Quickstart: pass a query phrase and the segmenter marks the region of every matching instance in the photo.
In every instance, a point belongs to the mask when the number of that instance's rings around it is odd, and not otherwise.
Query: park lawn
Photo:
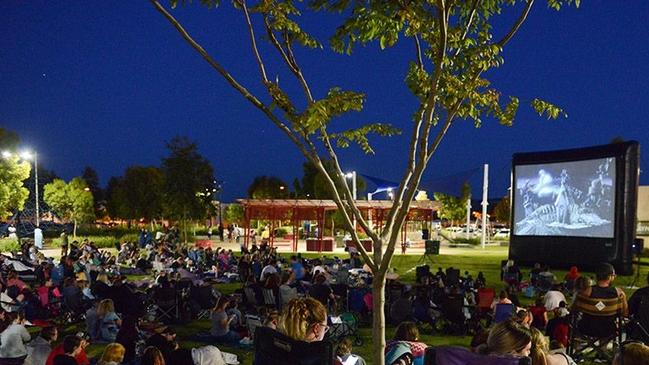
[[[490,246],[484,249],[478,246],[456,248],[442,247],[440,255],[433,255],[425,257],[423,263],[428,264],[434,273],[439,266],[445,269],[451,266],[461,270],[462,276],[466,270],[475,278],[478,272],[482,271],[486,278],[488,286],[501,288],[500,275],[501,260],[507,259],[508,247]],[[408,254],[404,255],[396,254],[393,258],[391,265],[400,276],[402,281],[409,284],[413,284],[415,280],[415,267],[422,262],[422,255],[414,254]],[[187,323],[174,325],[181,347],[190,348],[206,345],[199,342],[183,340],[202,332],[208,332],[210,328],[210,320],[197,320]],[[445,345],[453,345],[468,346],[470,342],[470,337],[432,334],[428,327],[422,329],[421,338],[426,344],[434,346]],[[372,356],[372,343],[371,328],[368,324],[360,328],[359,333],[364,345],[354,347],[354,352],[361,356],[370,364]],[[253,350],[219,345],[222,351],[233,353],[238,355],[240,363],[244,365],[251,365],[253,358]],[[217,284],[217,289],[224,294],[230,294],[242,287],[241,283]],[[99,357],[106,344],[91,344],[87,350],[89,357]],[[634,283],[635,276],[617,276],[616,285],[624,287]],[[635,286],[644,286],[646,277],[649,267],[642,266]],[[308,258],[342,256],[338,254],[326,254],[308,253],[301,256]],[[63,331],[67,335],[83,329],[83,324],[75,326],[70,326]],[[392,338],[396,326],[386,325],[386,339]],[[567,270],[552,270],[558,279],[562,279]],[[521,295],[520,298],[523,305],[529,305],[532,300]],[[525,281],[530,270],[526,267],[523,271]],[[128,276],[133,280],[142,279],[144,276]],[[291,254],[283,253],[283,257],[288,258]],[[629,294],[633,291],[625,288]]]

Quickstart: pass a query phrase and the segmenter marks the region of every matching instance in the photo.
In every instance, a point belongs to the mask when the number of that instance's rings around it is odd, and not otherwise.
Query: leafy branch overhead
[[[389,124],[379,123],[373,123],[359,128],[353,129],[338,133],[331,133],[331,138],[336,141],[337,146],[343,148],[349,147],[351,143],[356,143],[366,154],[374,154],[374,151],[371,147],[367,138],[368,134],[373,133],[382,136],[392,136],[401,134],[401,130],[398,129]]]

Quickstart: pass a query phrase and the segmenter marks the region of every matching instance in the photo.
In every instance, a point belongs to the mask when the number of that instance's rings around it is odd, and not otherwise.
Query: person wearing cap
[[[625,293],[623,290],[612,285],[616,275],[614,267],[608,263],[602,263],[600,266],[596,274],[596,284],[585,290],[583,294],[591,298],[620,298],[622,309],[622,313],[624,316],[628,315],[628,306]]]

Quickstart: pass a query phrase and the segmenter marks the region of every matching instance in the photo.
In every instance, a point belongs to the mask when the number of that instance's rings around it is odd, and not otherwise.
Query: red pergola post
[[[297,208],[293,208],[291,218],[293,230],[293,235],[292,246],[293,252],[297,252],[298,240],[299,236],[298,217],[298,210]]]
[[[318,250],[321,254],[322,250],[323,238],[323,234],[325,222],[325,209],[321,207],[318,211]]]
[[[245,231],[244,236],[244,246],[247,250],[249,246],[249,242],[250,220],[250,210],[251,208],[246,204],[244,204],[244,227]]]

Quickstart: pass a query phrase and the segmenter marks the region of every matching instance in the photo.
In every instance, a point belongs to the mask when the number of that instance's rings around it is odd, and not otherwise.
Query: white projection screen
[[[616,158],[599,158],[586,160],[564,162],[523,165],[514,166],[514,179],[513,234],[519,236],[552,236],[610,238],[614,237],[616,182]]]

